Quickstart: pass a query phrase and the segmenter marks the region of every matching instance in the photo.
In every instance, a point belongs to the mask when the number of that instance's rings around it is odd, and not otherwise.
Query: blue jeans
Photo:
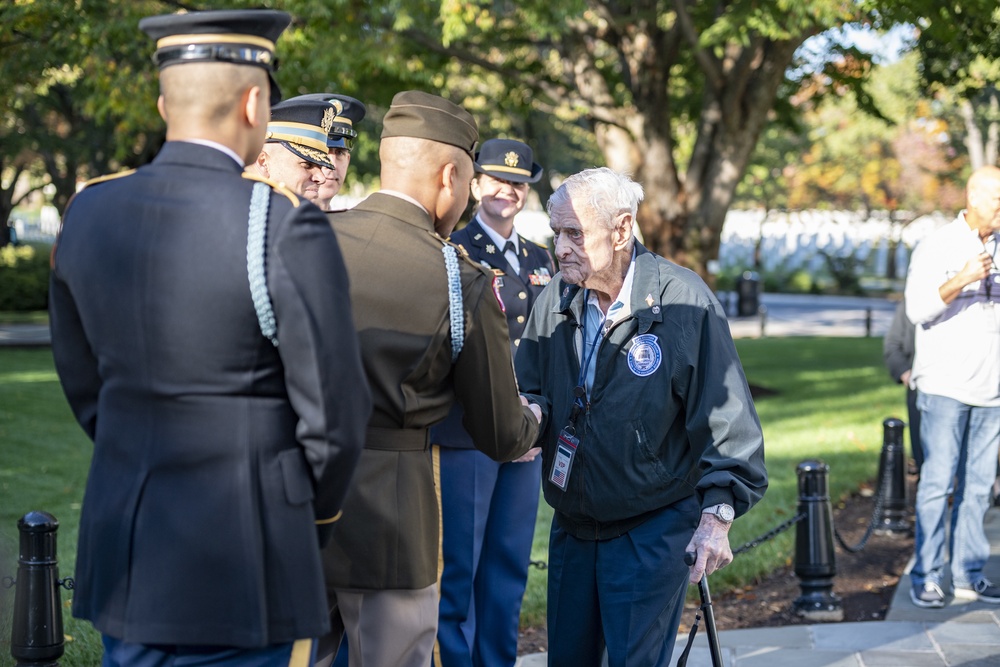
[[[917,398],[921,416],[921,438],[925,454],[916,496],[916,515],[915,562],[911,572],[912,585],[918,587],[929,581],[941,585],[944,565],[946,532],[945,519],[950,519],[950,538],[949,549],[953,585],[968,587],[982,578],[982,569],[990,553],[990,546],[984,532],[984,517],[990,501],[992,485],[997,475],[998,447],[1000,443],[1000,407],[974,407],[946,397],[921,392]],[[948,502],[949,492],[953,497],[950,516]]]

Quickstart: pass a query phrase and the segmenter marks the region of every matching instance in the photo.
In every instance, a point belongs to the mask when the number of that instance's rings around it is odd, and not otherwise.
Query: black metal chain
[[[73,590],[75,587],[75,580],[70,577],[65,577],[67,578],[59,579],[57,582],[60,586],[67,590]]]
[[[863,550],[867,544],[878,522],[882,517],[883,505],[894,469],[894,463],[891,456],[886,456],[886,468],[883,472],[874,502],[873,513],[865,533],[859,542],[852,546],[847,544],[835,525],[833,527],[834,536],[841,547],[849,553],[857,553]]]
[[[733,558],[772,539],[797,523],[803,520],[807,517],[807,513],[800,513],[760,536],[744,544],[733,552]]]

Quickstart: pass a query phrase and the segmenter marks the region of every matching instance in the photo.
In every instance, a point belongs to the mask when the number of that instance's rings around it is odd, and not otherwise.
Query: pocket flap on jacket
[[[305,459],[304,453],[299,450],[286,450],[279,455],[279,459],[287,501],[294,505],[300,505],[309,502],[313,499],[313,484],[309,469]]]

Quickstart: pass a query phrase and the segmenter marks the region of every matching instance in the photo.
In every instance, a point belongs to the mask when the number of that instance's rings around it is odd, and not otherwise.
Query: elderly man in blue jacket
[[[694,274],[650,252],[635,241],[632,231],[643,188],[625,176],[604,167],[570,176],[547,203],[560,271],[536,301],[515,360],[521,391],[541,406],[546,418],[542,436],[544,497],[555,510],[550,539],[548,594],[549,665],[598,666],[605,648],[611,665],[667,665],[671,657],[687,584],[732,562],[728,533],[732,520],[748,511],[762,496],[767,485],[761,428],[722,308],[707,286]],[[698,555],[690,570],[684,562],[685,551]]]

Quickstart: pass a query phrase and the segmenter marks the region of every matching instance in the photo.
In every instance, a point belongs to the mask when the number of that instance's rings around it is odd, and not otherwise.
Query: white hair
[[[567,178],[549,199],[546,208],[551,218],[555,209],[573,201],[579,204],[585,204],[594,215],[597,223],[607,228],[613,228],[621,215],[630,214],[635,221],[638,206],[644,196],[643,187],[628,176],[605,167],[584,170]]]

